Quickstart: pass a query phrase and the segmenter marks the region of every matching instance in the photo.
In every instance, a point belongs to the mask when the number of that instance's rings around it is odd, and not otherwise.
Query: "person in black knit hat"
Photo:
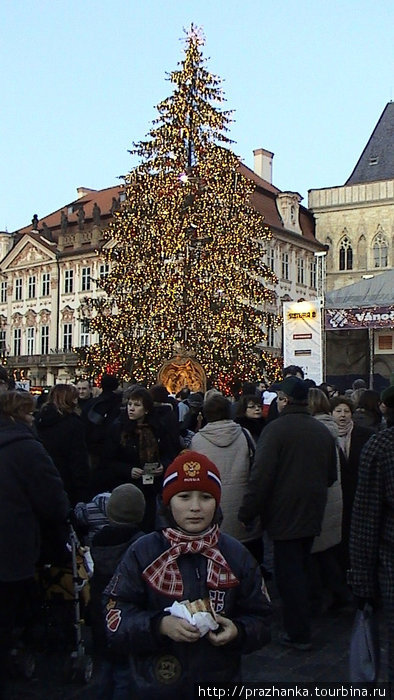
[[[127,655],[120,655],[112,652],[107,648],[104,617],[101,600],[103,591],[114,573],[123,555],[131,544],[144,534],[139,527],[143,519],[145,510],[145,499],[140,489],[133,484],[125,483],[115,488],[112,492],[107,504],[107,516],[110,522],[99,531],[92,539],[91,552],[94,564],[94,573],[90,583],[91,602],[90,607],[92,627],[92,634],[94,650],[100,660],[101,670],[101,675],[97,698],[101,700],[112,700],[113,696],[117,700],[130,700],[129,668]]]

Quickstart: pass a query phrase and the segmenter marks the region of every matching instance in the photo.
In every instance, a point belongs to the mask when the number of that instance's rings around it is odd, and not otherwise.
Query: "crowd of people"
[[[122,390],[116,376],[103,374],[99,391],[82,378],[74,384],[57,384],[36,402],[28,392],[15,390],[4,368],[0,367],[0,638],[1,670],[5,670],[13,632],[34,594],[37,563],[53,564],[64,556],[69,520],[83,544],[90,547],[95,570],[90,581],[89,616],[97,668],[101,676],[99,698],[160,697],[190,697],[193,681],[225,682],[240,679],[240,657],[270,642],[270,601],[264,581],[273,579],[281,602],[283,630],[279,643],[298,650],[310,650],[313,614],[327,609],[372,603],[376,608],[383,599],[389,628],[389,676],[394,676],[394,385],[380,395],[358,380],[341,396],[334,386],[305,379],[301,367],[285,367],[282,381],[270,387],[267,382],[245,383],[236,397],[226,397],[214,387],[205,393],[185,388],[175,397],[163,386],[134,384]],[[202,630],[180,602],[201,600],[211,626]]]

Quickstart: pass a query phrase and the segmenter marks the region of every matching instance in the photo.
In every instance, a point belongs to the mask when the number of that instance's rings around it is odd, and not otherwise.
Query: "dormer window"
[[[369,165],[374,166],[374,165],[378,165],[379,159],[377,156],[371,156],[369,160]]]

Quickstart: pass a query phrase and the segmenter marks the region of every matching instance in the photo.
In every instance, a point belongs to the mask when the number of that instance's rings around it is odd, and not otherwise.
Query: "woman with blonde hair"
[[[36,417],[36,426],[39,437],[52,458],[62,477],[65,489],[68,494],[72,507],[78,502],[86,500],[88,493],[89,471],[89,461],[82,420],[78,414],[78,392],[75,386],[70,384],[58,384],[51,388],[47,402]]]

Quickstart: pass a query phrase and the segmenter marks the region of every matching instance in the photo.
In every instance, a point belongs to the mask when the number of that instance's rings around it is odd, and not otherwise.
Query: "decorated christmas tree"
[[[252,380],[263,374],[274,380],[279,363],[261,351],[267,325],[276,326],[279,319],[265,310],[273,299],[273,293],[264,286],[264,279],[275,281],[273,273],[262,263],[265,241],[272,236],[261,215],[250,203],[255,184],[240,172],[240,159],[230,150],[231,142],[227,135],[232,114],[220,108],[224,100],[220,79],[209,72],[202,54],[203,35],[193,24],[186,35],[184,58],[168,77],[174,88],[172,94],[157,106],[158,115],[145,141],[137,143],[130,152],[138,158],[139,163],[125,178],[125,200],[105,233],[110,273],[99,283],[106,293],[105,302],[96,303],[90,329],[99,333],[99,343],[85,349],[84,361],[87,373],[96,376],[104,371],[113,371],[125,379],[155,381],[160,364],[174,354],[174,348],[195,356],[219,388],[228,389],[233,379]]]

